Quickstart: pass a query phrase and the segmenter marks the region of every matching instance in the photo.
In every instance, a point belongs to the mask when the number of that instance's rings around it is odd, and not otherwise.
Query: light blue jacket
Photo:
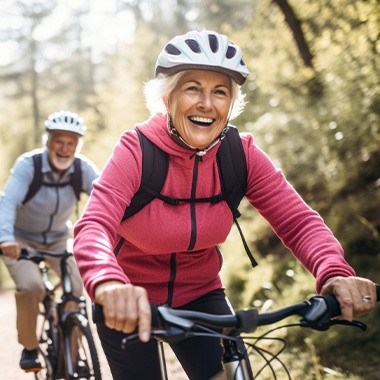
[[[76,207],[77,201],[73,188],[69,185],[61,187],[48,187],[42,185],[33,198],[23,205],[22,203],[28,191],[34,175],[33,155],[42,152],[42,165],[43,181],[51,183],[68,183],[74,170],[73,164],[69,167],[61,178],[52,169],[48,161],[48,150],[44,149],[38,149],[25,153],[18,158],[11,170],[11,174],[6,183],[0,197],[0,243],[14,241],[16,236],[44,244],[50,244],[69,233],[71,225],[70,219]],[[92,190],[92,183],[99,175],[99,171],[95,164],[82,155],[76,155],[81,159],[82,179],[82,190],[89,195]]]

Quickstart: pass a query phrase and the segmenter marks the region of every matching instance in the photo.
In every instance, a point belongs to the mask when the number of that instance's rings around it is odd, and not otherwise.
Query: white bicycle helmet
[[[52,131],[57,130],[68,131],[76,133],[81,136],[85,135],[87,128],[83,123],[83,119],[79,117],[76,113],[73,113],[69,111],[59,111],[51,114],[45,122],[45,127],[47,131]]]
[[[227,36],[212,31],[204,30],[202,31],[191,31],[183,35],[177,36],[168,42],[159,55],[156,64],[155,73],[156,77],[160,74],[169,76],[184,70],[193,70],[200,69],[220,72],[231,77],[237,84],[242,85],[245,81],[249,73],[249,71],[242,57],[243,55],[240,47],[228,40]]]

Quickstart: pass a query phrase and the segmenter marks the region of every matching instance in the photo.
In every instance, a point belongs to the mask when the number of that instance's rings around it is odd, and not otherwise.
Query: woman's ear
[[[162,99],[163,102],[167,110],[168,110],[168,98],[165,96],[163,96]]]

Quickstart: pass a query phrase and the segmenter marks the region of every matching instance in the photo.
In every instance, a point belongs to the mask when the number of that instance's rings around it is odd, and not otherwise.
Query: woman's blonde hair
[[[146,105],[151,115],[153,115],[158,112],[165,114],[167,110],[162,98],[168,98],[171,93],[175,88],[180,79],[187,71],[182,71],[171,76],[160,76],[145,83],[144,90]],[[234,119],[242,112],[246,103],[245,100],[245,94],[243,94],[239,85],[235,81],[231,79],[231,84],[232,94],[230,115],[229,119]]]

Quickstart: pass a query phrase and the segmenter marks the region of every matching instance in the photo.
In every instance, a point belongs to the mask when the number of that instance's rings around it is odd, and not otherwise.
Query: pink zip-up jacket
[[[139,212],[121,223],[124,212],[140,185],[142,170],[142,154],[136,130],[130,130],[123,133],[94,188],[81,219],[76,223],[74,231],[74,253],[88,294],[93,300],[95,287],[104,281],[115,280],[140,286],[147,289],[150,302],[162,304],[167,303],[177,308],[223,285],[219,274],[222,264],[222,255],[217,245],[224,242],[233,224],[232,214],[226,202],[222,201],[216,204],[183,202],[176,206],[169,205],[156,198]],[[316,279],[318,292],[328,278],[338,275],[347,277],[355,275],[354,270],[345,261],[342,247],[317,213],[308,207],[267,156],[254,143],[253,135],[243,132],[241,136],[247,162],[248,173],[246,198],[269,223],[283,243]],[[157,114],[136,128],[161,149],[169,154],[169,164],[167,178],[161,193],[173,198],[209,197],[221,193],[221,187],[216,159],[219,144],[212,148],[200,159],[194,156],[194,152],[178,145],[171,137],[167,128],[166,115]],[[114,251],[122,236],[125,240],[116,257]]]

